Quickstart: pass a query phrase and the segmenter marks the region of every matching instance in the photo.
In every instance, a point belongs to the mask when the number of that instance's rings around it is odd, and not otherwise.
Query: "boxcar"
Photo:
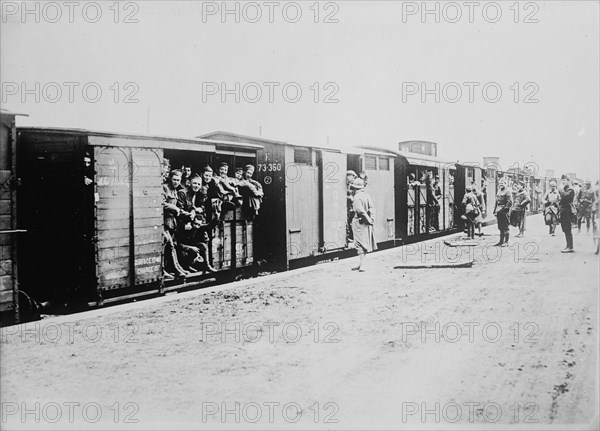
[[[261,149],[257,151],[255,179],[262,184],[265,195],[261,217],[256,220],[255,226],[256,232],[255,257],[265,267],[276,270],[284,270],[321,262],[345,256],[352,252],[348,247],[346,235],[346,188],[345,177],[347,165],[347,155],[338,150],[316,146],[297,145],[282,141],[278,141],[226,132],[215,132],[200,136],[204,139],[214,139],[261,145]]]
[[[19,263],[22,276],[22,288],[39,301],[52,301],[60,305],[84,306],[155,294],[201,282],[201,278],[163,282],[163,241],[162,168],[168,158],[172,169],[188,163],[198,172],[206,165],[216,167],[224,160],[231,165],[256,163],[256,145],[209,140],[114,134],[75,129],[18,128],[19,167],[18,175],[22,183],[18,215],[27,233],[19,239]],[[213,266],[225,273],[254,265],[252,221],[241,220],[237,211],[221,222],[210,245]],[[92,158],[93,184],[89,186],[84,183],[85,167],[83,162],[84,156]]]
[[[18,224],[16,207],[17,203],[16,170],[17,161],[16,142],[16,127],[15,116],[22,115],[2,109],[0,113],[0,236],[0,320],[2,325],[12,324],[24,320],[29,320],[29,315],[32,311],[27,296],[21,302],[18,292],[19,282],[17,260],[17,235],[23,233]],[[23,309],[19,309],[21,304]]]
[[[414,242],[440,235],[444,235],[456,231],[457,223],[456,203],[462,196],[456,194],[457,182],[462,180],[464,172],[455,163],[428,155],[391,150],[372,146],[364,146],[368,150],[384,152],[392,157],[394,185],[395,233],[397,244],[400,240],[404,243]],[[428,196],[428,188],[435,177],[439,177],[439,184],[442,194],[439,209],[435,210],[431,204],[431,200]],[[409,174],[413,174],[417,183],[410,185],[409,180]]]
[[[374,228],[375,239],[380,249],[392,247],[399,244],[401,239],[396,234],[397,230],[396,221],[397,216],[395,194],[395,172],[397,164],[397,156],[392,152],[382,149],[376,149],[372,147],[355,147],[347,151],[348,168],[358,173],[363,170],[367,175],[368,181],[366,190],[371,197],[374,205],[376,214]]]

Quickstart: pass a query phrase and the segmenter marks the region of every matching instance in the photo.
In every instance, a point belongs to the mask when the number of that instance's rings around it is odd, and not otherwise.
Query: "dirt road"
[[[527,236],[507,248],[490,247],[497,239],[495,225],[484,229],[486,234],[475,248],[447,247],[439,240],[367,256],[368,272],[350,271],[355,259],[322,265],[308,271],[258,279],[245,286],[145,303],[134,309],[114,307],[109,314],[92,318],[49,319],[23,327],[4,328],[1,336],[2,428],[28,428],[177,429],[185,428],[208,429],[286,428],[307,429],[402,429],[522,427],[598,429],[598,257],[592,253],[592,239],[584,234],[575,236],[576,254],[560,254],[565,242],[561,232],[550,238],[540,216],[529,219]],[[404,262],[464,261],[471,255],[475,258],[473,268],[449,269],[393,269]]]

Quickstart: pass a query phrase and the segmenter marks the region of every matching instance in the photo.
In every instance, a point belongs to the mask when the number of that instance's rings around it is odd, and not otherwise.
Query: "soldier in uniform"
[[[245,218],[252,221],[258,214],[264,194],[261,184],[252,178],[255,169],[253,165],[248,164],[244,168],[243,177],[238,186],[239,192],[243,197],[243,206],[242,208]]]
[[[178,261],[173,237],[177,228],[177,217],[181,215],[190,214],[182,209],[177,205],[179,199],[178,190],[182,177],[182,172],[177,169],[170,171],[167,183],[163,184],[163,188],[164,226],[163,237],[164,235],[165,247],[164,253],[165,259],[165,264],[164,275],[166,279],[173,278],[172,273],[181,277],[189,275],[187,271],[182,268]]]
[[[594,205],[595,201],[595,193],[593,189],[592,190],[591,180],[587,179],[585,182],[585,186],[579,192],[577,199],[579,205],[578,208],[578,218],[577,222],[578,232],[579,234],[581,231],[581,225],[583,220],[585,219],[586,223],[587,234],[590,235],[590,225],[592,213],[592,209]]]
[[[558,223],[559,204],[560,198],[556,185],[556,182],[552,181],[550,183],[550,188],[544,196],[543,198],[544,208],[544,214],[545,222],[549,227],[549,234],[555,237],[555,230]]]
[[[352,182],[357,178],[357,174],[352,170],[348,170],[346,176],[347,200],[347,219],[346,230],[348,241],[353,241],[353,236],[351,224],[354,217],[353,202],[353,197],[354,193],[351,187]]]
[[[560,251],[563,253],[574,253],[573,245],[572,224],[576,214],[573,203],[575,195],[575,191],[571,186],[571,181],[569,175],[564,174],[560,177],[564,188],[559,192],[560,196],[559,209],[559,217],[562,229],[565,235],[566,243],[566,248]]]
[[[499,191],[496,197],[496,202],[493,213],[497,218],[497,223],[500,234],[500,241],[494,245],[496,246],[507,246],[509,239],[509,215],[512,204],[512,196],[511,191],[506,188],[506,181],[504,178],[499,181]]]
[[[519,229],[519,234],[516,235],[517,238],[523,237],[526,227],[526,210],[527,206],[531,201],[529,195],[525,189],[525,182],[518,182],[517,192],[514,201],[512,212],[516,215],[515,219],[517,224],[516,225]]]

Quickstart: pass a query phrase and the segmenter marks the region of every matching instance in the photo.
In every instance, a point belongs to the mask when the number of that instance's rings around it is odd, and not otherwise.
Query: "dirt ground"
[[[96,317],[75,316],[28,325],[3,329],[1,349],[2,428],[199,429],[415,429],[515,427],[598,429],[598,256],[593,254],[592,239],[584,233],[575,236],[575,254],[560,254],[565,242],[559,227],[556,237],[549,236],[540,216],[530,217],[525,239],[513,239],[511,248],[489,247],[498,239],[496,226],[489,226],[475,248],[446,247],[441,239],[367,256],[367,272],[350,271],[356,258],[256,280],[216,291],[202,291],[139,303],[134,307],[115,307]],[[393,269],[402,263],[467,261],[471,249],[474,267],[455,269]]]

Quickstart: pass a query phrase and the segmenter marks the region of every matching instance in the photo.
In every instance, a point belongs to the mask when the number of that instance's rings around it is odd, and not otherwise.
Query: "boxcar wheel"
[[[19,317],[20,323],[35,321],[41,319],[41,305],[39,304],[23,291],[18,291],[19,309]]]

